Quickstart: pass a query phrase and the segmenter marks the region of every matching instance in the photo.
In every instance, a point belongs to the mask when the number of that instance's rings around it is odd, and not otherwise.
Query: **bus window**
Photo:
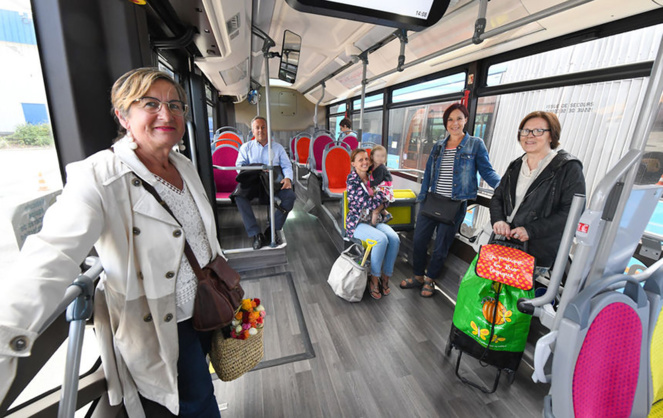
[[[495,98],[493,97],[485,98],[488,100],[482,100],[478,103],[474,126],[474,136],[484,139],[490,136],[491,125],[493,120],[493,115],[495,104]]]
[[[491,86],[526,81],[544,77],[556,76],[578,72],[648,61],[654,59],[663,33],[663,23],[655,26],[648,27],[554,50],[528,56],[490,66],[488,72],[487,86]]]
[[[2,3],[0,10],[0,18],[9,30],[1,30],[0,61],[11,65],[0,65],[0,90],[2,94],[2,116],[0,120],[0,197],[0,265],[9,266],[15,259],[26,235],[41,230],[40,220],[45,210],[53,202],[63,186],[48,110],[48,100],[44,84],[30,0],[16,0]],[[14,402],[12,406],[18,405],[61,385],[66,357],[66,340]],[[93,329],[88,329],[85,337],[81,371],[86,372],[91,369],[99,355]]]
[[[45,206],[38,200],[43,199],[55,200],[52,194],[62,189],[62,181],[48,111],[47,100],[32,15],[30,0],[21,0],[12,2],[4,2],[0,14],[3,20],[13,30],[3,31],[4,42],[0,42],[0,61],[13,64],[0,67],[0,91],[2,91],[2,116],[0,120],[0,198],[0,213],[3,213],[0,233],[0,262],[8,263],[14,259],[19,249],[14,231],[29,228],[31,232],[36,232],[31,225],[21,225],[11,221],[13,212],[20,206],[28,208]],[[35,204],[23,205],[31,201]],[[22,216],[27,219],[32,216]]]
[[[366,112],[365,110],[364,117],[361,142],[370,142],[378,144],[382,144],[382,111],[381,110]],[[358,131],[360,127],[360,120],[359,122],[360,112],[355,111],[352,118],[353,128],[354,131]]]
[[[389,132],[389,137],[393,138],[392,142],[395,142],[396,147],[390,146],[389,153],[397,156],[398,168],[419,168],[419,160],[418,156],[420,140],[423,132],[425,105],[405,108],[395,109],[390,110],[389,119],[390,123]]]
[[[532,111],[539,110],[549,111],[558,115],[561,125],[560,147],[582,160],[588,194],[605,174],[627,152],[641,105],[638,100],[644,95],[647,84],[646,78],[632,79],[544,89],[480,98],[478,103],[487,110],[480,116],[487,120],[485,140],[489,148],[490,161],[497,172],[503,174],[509,162],[523,153],[517,139],[516,131],[522,118]]]
[[[394,109],[389,110],[389,140],[390,144],[389,151],[390,167],[394,168],[417,169],[424,170],[429,155],[435,143],[446,136],[446,130],[443,123],[443,114],[447,107],[456,102],[450,101],[442,103]]]

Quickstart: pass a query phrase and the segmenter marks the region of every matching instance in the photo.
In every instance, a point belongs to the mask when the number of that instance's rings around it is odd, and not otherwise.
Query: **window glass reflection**
[[[450,101],[435,104],[405,107],[406,108],[393,109],[389,110],[388,153],[389,168],[417,169],[424,170],[427,159],[434,144],[446,135],[446,130],[444,126],[442,117],[445,109],[456,101]]]

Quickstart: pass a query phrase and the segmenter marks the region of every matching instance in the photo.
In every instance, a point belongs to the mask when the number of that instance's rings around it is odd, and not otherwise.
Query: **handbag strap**
[[[196,276],[199,280],[202,276],[201,268],[188,242],[185,237],[185,244],[184,251],[187,258]],[[146,182],[141,179],[141,182],[144,188],[151,194],[152,194],[157,201],[175,220],[180,226],[182,226],[172,211],[164,200],[160,196],[153,186]]]

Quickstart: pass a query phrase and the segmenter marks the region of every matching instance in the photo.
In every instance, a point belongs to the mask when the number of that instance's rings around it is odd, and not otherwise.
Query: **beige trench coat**
[[[94,245],[104,269],[95,297],[95,323],[111,405],[124,402],[130,417],[145,417],[137,394],[162,404],[177,416],[179,409],[177,378],[178,345],[175,297],[175,280],[184,249],[184,236],[179,225],[139,183],[137,176],[151,184],[155,183],[154,177],[138,159],[125,138],[114,144],[114,152],[107,150],[95,154],[85,160],[67,166],[67,184],[58,200],[46,214],[42,231],[28,238],[12,271],[1,279],[7,305],[0,310],[0,386],[0,397],[4,397],[15,374],[17,356],[28,356],[37,331],[59,303],[66,288],[79,272],[79,266]],[[189,188],[201,215],[214,256],[221,253],[217,238],[214,215],[198,175],[190,161],[180,154],[171,152],[170,158]],[[24,336],[28,345],[20,351],[11,346],[9,342]],[[210,260],[198,260],[202,266]]]

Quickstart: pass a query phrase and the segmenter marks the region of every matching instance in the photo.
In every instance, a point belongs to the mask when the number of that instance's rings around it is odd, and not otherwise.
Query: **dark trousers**
[[[179,417],[196,418],[219,418],[220,414],[214,394],[214,388],[205,355],[210,351],[212,332],[199,332],[193,329],[191,319],[178,323],[179,354],[178,363],[178,386],[180,405]],[[167,408],[155,402],[146,399],[141,396],[141,401],[147,417],[174,417]]]
[[[419,276],[425,275],[432,279],[437,279],[444,264],[450,248],[466,212],[467,203],[463,202],[457,214],[453,225],[436,221],[419,213],[417,219],[414,235],[413,258],[413,271],[414,275]],[[430,260],[428,263],[427,251],[429,242],[433,234],[437,229],[437,232]]]
[[[258,225],[249,199],[239,195],[235,197],[235,202],[242,217],[243,223],[249,237],[254,236],[262,232],[263,232]],[[277,231],[282,229],[287,217],[288,213],[293,209],[296,198],[296,195],[293,189],[283,189],[276,193],[274,197],[278,197],[281,201],[280,205],[286,212],[286,214],[276,209],[274,218],[275,222],[275,230]]]

